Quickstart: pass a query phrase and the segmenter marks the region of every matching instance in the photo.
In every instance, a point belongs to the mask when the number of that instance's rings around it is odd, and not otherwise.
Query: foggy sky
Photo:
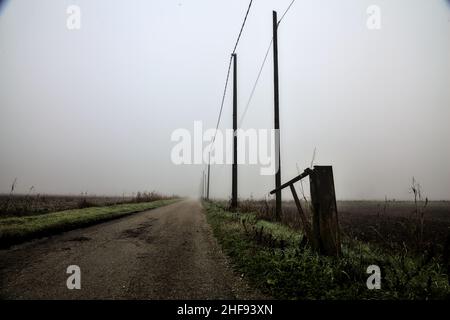
[[[139,0],[41,0],[37,1],[11,0],[0,11],[0,192],[8,192],[14,177],[18,179],[17,192],[26,192],[32,186],[40,193],[129,194],[134,191],[155,190],[165,193],[198,196],[203,165],[173,165],[169,156],[174,143],[170,139],[171,133],[178,128],[193,130],[194,121],[200,120],[206,128],[215,128],[229,57],[249,2],[240,0],[155,1]],[[288,180],[310,165],[313,149],[317,149],[316,164],[333,165],[338,199],[411,199],[408,189],[413,175],[421,184],[425,195],[432,199],[450,199],[450,61],[450,5],[444,0],[388,0],[304,1],[297,0],[279,27],[280,102],[282,181]],[[238,48],[238,112],[240,118],[272,35],[272,9],[282,13],[291,0],[255,0]],[[273,128],[273,79],[272,56],[271,51],[242,128]],[[264,197],[273,187],[273,176],[260,176],[258,166],[239,166],[239,197]],[[231,165],[217,165],[211,169],[211,196],[226,198],[231,194]],[[75,4],[81,7],[81,30],[66,29],[67,5]],[[371,3],[381,7],[381,30],[368,30],[366,9]],[[231,89],[226,98],[220,129],[232,127]]]

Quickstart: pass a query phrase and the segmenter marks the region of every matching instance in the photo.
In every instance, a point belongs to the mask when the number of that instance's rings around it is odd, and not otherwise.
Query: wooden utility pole
[[[206,200],[209,201],[210,182],[210,152],[209,155],[208,163],[207,178],[207,185],[206,196]]]
[[[277,31],[278,25],[277,16],[277,12],[273,10],[273,52],[274,74],[274,127],[276,134],[275,139],[276,165],[277,171],[275,175],[275,189],[277,189],[276,196],[276,217],[278,220],[281,218],[282,210],[282,196],[280,187],[281,185],[281,172],[280,137],[279,114],[279,96],[278,61],[278,50]]]
[[[237,200],[238,196],[237,183],[238,174],[237,161],[237,56],[234,52],[232,56],[233,58],[233,133],[234,131],[233,138],[233,154],[232,177],[232,191],[231,208],[236,209],[238,204]]]
[[[202,177],[201,188],[202,189],[201,192],[201,199],[204,200],[205,198],[205,172],[203,169],[202,173]]]
[[[204,186],[203,189],[204,187],[203,194],[203,199],[205,199],[206,193],[206,186],[207,188],[206,181],[207,183],[206,178],[206,173],[207,172],[203,171],[203,182],[204,180],[203,185]]]

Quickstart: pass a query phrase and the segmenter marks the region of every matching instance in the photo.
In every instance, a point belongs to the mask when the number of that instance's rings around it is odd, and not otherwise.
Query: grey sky
[[[36,1],[14,0],[7,2],[0,14],[0,192],[7,192],[13,179],[18,177],[18,192],[25,192],[32,184],[39,193],[64,193],[119,194],[142,190],[197,196],[203,165],[177,166],[171,163],[170,152],[175,143],[170,141],[170,135],[177,127],[192,130],[195,119],[203,121],[205,127],[215,127],[229,56],[249,2],[240,0],[207,1],[43,0]],[[333,164],[338,198],[345,199],[411,198],[407,191],[413,175],[421,183],[425,194],[432,199],[450,199],[450,90],[450,6],[446,0],[346,1],[321,0],[309,1],[297,0],[279,27],[280,103],[282,154],[282,181],[297,174],[296,163],[302,169],[309,165],[315,146],[317,150],[316,164]],[[291,0],[255,0],[238,48],[239,112],[243,110],[271,37],[273,8],[281,15]],[[271,128],[273,122],[272,56],[271,53],[243,124],[243,128]],[[256,166],[241,166],[239,174],[239,197],[262,197],[273,187],[273,177],[260,176]],[[211,196],[227,198],[231,190],[231,167],[224,165],[211,168]],[[66,9],[71,3],[81,7],[81,30],[68,30]],[[368,30],[366,8],[374,3],[381,8],[381,30]],[[231,95],[227,94],[221,128],[231,128]]]

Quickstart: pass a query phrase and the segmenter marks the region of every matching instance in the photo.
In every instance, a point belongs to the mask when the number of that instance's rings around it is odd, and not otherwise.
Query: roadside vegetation
[[[105,221],[170,204],[178,201],[177,197],[172,199],[157,200],[146,202],[140,200],[127,203],[108,206],[99,206],[61,211],[43,214],[8,217],[0,218],[0,247],[5,247],[38,237],[47,236],[57,233],[94,224]]]
[[[120,196],[100,196],[83,192],[78,195],[63,195],[41,194],[32,185],[27,192],[19,195],[15,192],[17,181],[16,179],[11,185],[9,194],[0,194],[0,218],[7,217],[38,215],[46,213],[74,209],[81,209],[93,207],[108,206],[120,204],[148,202],[159,200],[166,200],[176,198],[178,196],[166,196],[154,191],[150,192],[138,192],[127,195],[123,194]]]
[[[401,201],[386,198],[382,201],[337,201],[339,220],[341,231],[349,237],[373,244],[393,253],[403,250],[407,250],[411,252],[418,252],[427,251],[432,253],[436,256],[450,255],[450,201],[427,201],[427,199],[407,201]],[[239,202],[239,212],[246,213],[255,213],[259,220],[276,221],[274,201],[248,199],[244,199]],[[302,230],[302,223],[296,207],[293,201],[283,201],[283,213],[280,222],[296,230]],[[311,222],[312,210],[310,201],[305,198],[301,201],[303,210]],[[219,202],[227,207],[226,200]]]
[[[286,224],[262,218],[260,212],[247,211],[234,213],[227,211],[225,203],[217,202],[204,202],[208,221],[211,225],[215,235],[224,250],[231,258],[235,268],[264,293],[278,299],[450,299],[450,285],[448,268],[440,256],[429,250],[412,251],[405,247],[401,250],[387,250],[376,243],[364,242],[345,233],[342,240],[343,256],[337,259],[318,255],[309,248],[300,230]],[[366,283],[369,276],[366,269],[371,265],[378,265],[381,270],[381,290],[368,290]]]

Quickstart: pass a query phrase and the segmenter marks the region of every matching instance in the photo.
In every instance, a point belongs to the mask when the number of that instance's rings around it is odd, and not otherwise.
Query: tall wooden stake
[[[278,50],[277,31],[278,25],[277,16],[277,12],[273,10],[273,51],[274,73],[274,127],[276,134],[275,146],[276,152],[276,168],[278,169],[275,175],[275,188],[279,190],[276,193],[276,218],[279,219],[281,218],[282,210],[282,196],[280,187],[281,185],[281,172],[280,137],[279,114],[279,92],[278,69]]]

